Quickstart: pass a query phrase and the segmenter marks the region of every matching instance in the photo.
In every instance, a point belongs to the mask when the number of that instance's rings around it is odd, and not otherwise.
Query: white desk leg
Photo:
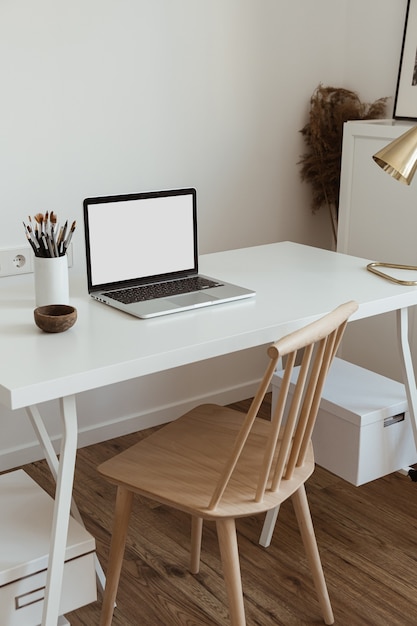
[[[36,406],[31,406],[26,409],[28,415],[44,453],[48,466],[55,481],[57,480],[58,469],[59,465],[57,457],[41,416]],[[96,554],[95,555],[95,567],[98,584],[102,592],[103,592],[105,585],[105,575],[101,565]],[[72,497],[71,504],[71,515],[80,523],[85,526],[74,499]]]
[[[78,429],[75,397],[71,395],[60,399],[63,428],[59,461],[52,527],[45,595],[42,620],[42,626],[57,626],[58,622],[64,564],[72,494],[77,444]]]
[[[259,541],[259,544],[266,548],[270,545],[275,527],[279,511],[279,506],[274,508],[267,511],[264,522]]]
[[[417,393],[415,377],[408,336],[408,308],[397,310],[397,329],[398,337],[402,359],[401,364],[403,371],[403,378],[405,386],[408,405],[415,443],[417,449]]]

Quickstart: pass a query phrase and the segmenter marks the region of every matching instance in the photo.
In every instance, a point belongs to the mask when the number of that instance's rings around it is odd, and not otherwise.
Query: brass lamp
[[[374,161],[386,172],[395,179],[407,185],[410,184],[417,169],[417,125],[413,127],[384,147],[373,156]],[[377,269],[379,267],[417,271],[417,266],[402,265],[387,263],[370,263],[367,267],[368,270],[393,282],[405,285],[417,285],[417,281],[402,280],[389,275]]]

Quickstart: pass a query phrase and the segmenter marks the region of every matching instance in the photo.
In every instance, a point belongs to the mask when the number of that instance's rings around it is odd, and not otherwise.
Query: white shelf
[[[53,510],[53,500],[21,469],[0,476],[0,500],[2,504],[0,511],[0,623],[9,626],[37,626],[41,623]],[[95,540],[77,521],[71,518],[69,526],[60,610],[62,615],[93,601],[96,597],[95,566],[94,562]],[[65,625],[66,620],[59,623]]]

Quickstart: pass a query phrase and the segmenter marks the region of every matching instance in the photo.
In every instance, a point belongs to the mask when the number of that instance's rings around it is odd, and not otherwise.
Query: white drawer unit
[[[336,358],[332,365],[326,381],[312,438],[316,463],[357,486],[401,469],[417,462],[417,455],[406,398],[404,385],[395,381],[343,360]],[[272,387],[272,405],[275,406],[281,379],[279,372],[274,377]]]
[[[47,571],[50,535],[53,512],[53,501],[45,491],[22,470],[18,470],[0,475],[0,624],[6,626],[37,626],[41,623]],[[71,518],[69,525],[60,608],[61,616],[97,599],[94,556],[95,550],[95,540],[80,523]],[[68,623],[62,617],[60,623]]]

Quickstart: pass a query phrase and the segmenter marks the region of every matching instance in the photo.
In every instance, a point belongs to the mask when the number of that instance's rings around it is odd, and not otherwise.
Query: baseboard
[[[81,419],[78,440],[78,447],[83,447],[104,441],[171,421],[198,404],[206,402],[213,402],[224,405],[232,403],[242,399],[252,397],[259,383],[259,380],[245,381],[244,384],[222,389],[209,393],[202,393],[193,397],[188,397],[186,401],[179,401],[161,405],[141,413],[116,415],[113,419],[92,424],[83,427]],[[30,463],[45,458],[42,449],[35,438],[33,441],[7,449],[0,450],[0,471],[4,471]],[[52,436],[52,442],[57,452],[59,450],[60,440],[59,436]]]
[[[83,447],[120,436],[169,422],[175,419],[196,405],[208,402],[217,403],[223,405],[229,404],[253,396],[260,381],[254,381],[244,385],[219,391],[215,393],[200,395],[192,398],[188,398],[186,402],[178,402],[163,406],[160,406],[151,411],[133,416],[127,416],[122,421],[118,419],[84,430],[80,429],[79,436],[79,447]]]

